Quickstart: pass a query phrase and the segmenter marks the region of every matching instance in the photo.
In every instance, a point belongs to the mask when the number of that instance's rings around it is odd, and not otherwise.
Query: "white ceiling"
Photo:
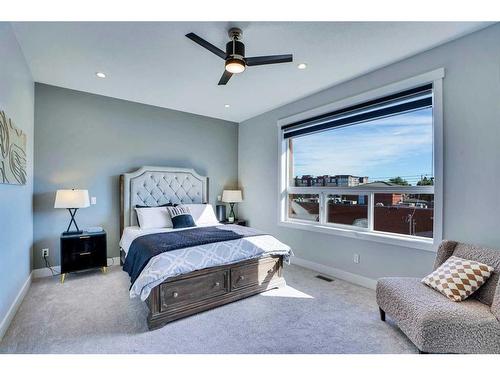
[[[16,35],[30,67],[35,81],[107,96],[239,122],[333,85],[420,52],[489,25],[482,22],[317,22],[239,22],[117,22],[87,23],[81,22],[41,23],[13,23]],[[223,71],[223,60],[183,36],[189,32],[194,32],[222,49],[228,40],[227,29],[232,26],[242,27],[247,56],[293,53],[294,63],[250,67],[242,74],[233,77],[225,87],[216,85]],[[109,76],[105,79],[95,78],[96,71],[105,72]],[[305,62],[309,67],[305,70],[296,69],[299,62]]]

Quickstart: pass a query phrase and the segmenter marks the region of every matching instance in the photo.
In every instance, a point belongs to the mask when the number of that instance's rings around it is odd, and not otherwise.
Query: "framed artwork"
[[[20,129],[16,128],[11,118],[8,118],[4,111],[0,111],[0,183],[7,184],[13,184],[22,185],[26,184],[27,177],[26,166],[26,134]]]

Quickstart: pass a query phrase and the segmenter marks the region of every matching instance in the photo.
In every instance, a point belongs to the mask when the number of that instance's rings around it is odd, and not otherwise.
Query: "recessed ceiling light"
[[[106,78],[106,74],[102,72],[96,72],[96,76],[99,78]]]
[[[225,104],[225,108],[229,108],[231,106],[229,104]]]
[[[307,68],[307,64],[303,63],[301,63],[297,65],[297,68],[303,70]]]

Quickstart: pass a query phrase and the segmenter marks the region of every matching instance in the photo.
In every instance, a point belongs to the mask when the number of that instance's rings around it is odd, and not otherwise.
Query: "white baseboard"
[[[373,279],[367,277],[352,273],[339,269],[327,266],[307,260],[295,256],[291,258],[291,263],[307,268],[326,275],[335,277],[367,288],[375,290],[377,281]]]
[[[2,320],[0,324],[0,341],[1,341],[14,317],[25,296],[28,291],[32,281],[33,273],[30,274],[20,290],[17,295],[10,307],[6,315]]]
[[[52,273],[49,268],[40,268],[38,269],[34,269],[33,272],[33,278],[37,278],[48,277],[52,276]],[[120,257],[115,257],[111,258],[107,258],[107,264],[108,266],[115,265],[120,265]],[[60,273],[60,266],[53,266],[52,268],[56,273]]]

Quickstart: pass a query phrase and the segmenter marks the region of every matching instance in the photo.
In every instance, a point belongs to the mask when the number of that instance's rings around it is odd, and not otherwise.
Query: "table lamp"
[[[60,190],[57,190],[55,199],[54,208],[66,208],[70,212],[71,218],[69,225],[67,229],[63,234],[65,235],[72,234],[82,234],[83,232],[78,227],[75,218],[76,213],[79,208],[85,208],[90,206],[88,190],[70,189],[64,189]],[[76,231],[70,231],[73,222],[76,228]]]
[[[228,220],[231,223],[235,221],[234,206],[234,204],[242,201],[242,194],[241,190],[224,190],[222,196],[222,202],[229,203],[231,208]]]

